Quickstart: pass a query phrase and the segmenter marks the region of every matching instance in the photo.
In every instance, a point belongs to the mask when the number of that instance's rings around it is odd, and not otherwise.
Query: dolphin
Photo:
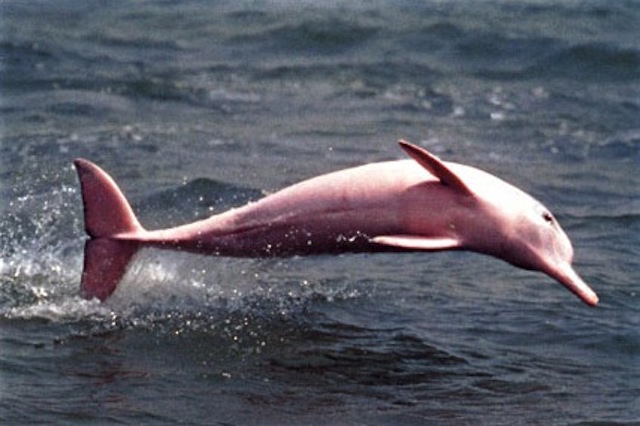
[[[191,223],[169,229],[147,230],[142,227],[126,198],[112,178],[96,165],[82,158],[74,161],[81,185],[86,233],[90,237],[85,244],[81,291],[84,297],[105,300],[115,291],[131,260],[139,248],[147,246],[232,257],[268,257],[356,252],[468,250],[496,257],[524,269],[540,271],[561,283],[591,307],[598,303],[598,296],[572,268],[573,249],[569,239],[549,210],[525,192],[486,172],[470,166],[444,161],[419,146],[400,140],[399,144],[410,159],[373,163],[329,173],[300,182],[249,204]]]

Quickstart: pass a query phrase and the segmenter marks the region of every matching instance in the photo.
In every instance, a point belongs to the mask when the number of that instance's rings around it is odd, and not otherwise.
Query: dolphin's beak
[[[591,306],[596,306],[599,300],[597,295],[580,277],[574,270],[571,265],[567,263],[562,267],[556,270],[549,272],[550,275],[566,287],[581,299],[582,301]]]

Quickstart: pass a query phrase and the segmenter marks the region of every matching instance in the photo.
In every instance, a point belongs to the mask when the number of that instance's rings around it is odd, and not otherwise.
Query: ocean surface
[[[364,1],[57,1],[0,1],[0,424],[387,425],[639,424],[640,411],[640,3],[636,1]],[[139,254],[114,296],[104,304],[79,297],[84,237],[80,191],[71,160],[83,156],[103,166],[120,183],[146,228],[183,224],[240,205],[308,177],[364,163],[405,158],[395,141],[408,139],[449,160],[481,167],[530,192],[554,212],[574,243],[576,269],[600,296],[600,305],[591,309],[546,275],[517,269],[499,260],[468,252],[321,256],[278,259],[229,259],[147,249]]]

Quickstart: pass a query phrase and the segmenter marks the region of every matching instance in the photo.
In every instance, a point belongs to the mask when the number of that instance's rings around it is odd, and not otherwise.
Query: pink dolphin
[[[473,167],[443,161],[420,147],[400,140],[400,145],[412,159],[375,163],[330,173],[301,182],[255,202],[193,223],[169,229],[148,231],[141,226],[125,197],[110,176],[91,162],[81,159],[74,161],[82,188],[86,231],[90,238],[86,243],[81,288],[85,297],[105,300],[114,292],[132,257],[141,246],[149,246],[225,256],[252,257],[283,256],[351,252],[468,250],[494,256],[522,268],[544,272],[564,285],[592,307],[598,303],[598,296],[572,269],[573,249],[570,241],[550,212],[540,203],[524,192],[492,175]]]

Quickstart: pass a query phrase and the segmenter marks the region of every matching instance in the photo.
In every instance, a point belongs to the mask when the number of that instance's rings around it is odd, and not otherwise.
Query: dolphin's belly
[[[253,222],[249,225],[234,227],[233,231],[202,240],[202,249],[228,256],[286,256],[344,252],[377,251],[385,249],[370,241],[374,236],[398,233],[399,226],[392,220],[380,220],[373,222],[365,218],[375,212],[359,212],[355,211],[335,212],[319,211],[311,214],[297,215],[293,214],[284,218],[280,217],[258,223]]]

